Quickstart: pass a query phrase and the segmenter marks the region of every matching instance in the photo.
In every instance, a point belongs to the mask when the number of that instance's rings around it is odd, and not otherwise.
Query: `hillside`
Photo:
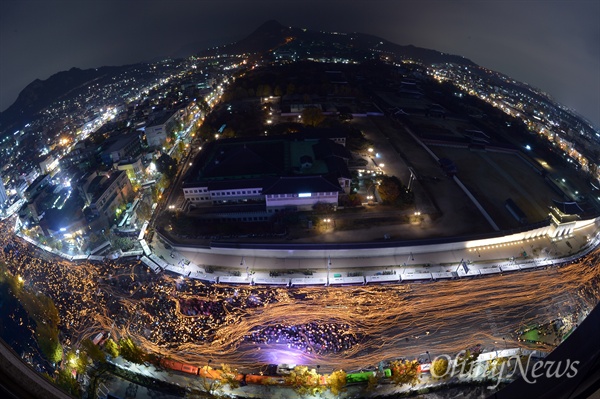
[[[272,20],[266,22],[245,38],[234,43],[199,52],[203,55],[230,54],[265,54],[275,51],[290,51],[295,52],[310,51],[311,55],[331,55],[352,52],[357,53],[390,55],[398,60],[410,59],[428,64],[448,62],[469,65],[477,65],[470,60],[461,56],[442,53],[438,51],[409,45],[399,45],[373,35],[358,33],[335,33],[309,30],[285,26],[276,21]]]
[[[3,112],[0,113],[0,131],[4,131],[14,126],[25,123],[40,111],[55,102],[72,95],[94,83],[98,83],[102,84],[132,66],[111,66],[84,70],[77,68],[72,68],[67,71],[58,72],[45,80],[36,79],[21,91],[16,101],[8,108]]]

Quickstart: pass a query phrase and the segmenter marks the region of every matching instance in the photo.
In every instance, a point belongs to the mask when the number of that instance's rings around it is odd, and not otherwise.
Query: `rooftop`
[[[352,156],[346,148],[327,139],[307,138],[294,135],[285,135],[251,139],[245,138],[240,138],[221,140],[209,143],[200,154],[184,180],[189,184],[227,180],[262,179],[284,176],[320,176],[330,174],[337,176],[345,176],[350,175],[344,162]]]
[[[114,181],[118,179],[121,175],[125,173],[124,171],[115,171],[111,172],[110,176],[98,176],[94,178],[88,188],[88,193],[92,194],[92,202],[96,202],[99,198],[110,186]]]

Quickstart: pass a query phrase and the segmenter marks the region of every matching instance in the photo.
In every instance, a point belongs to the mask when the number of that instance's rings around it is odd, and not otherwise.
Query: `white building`
[[[145,130],[146,139],[148,146],[152,149],[161,148],[164,144],[168,136],[172,134],[177,128],[179,124],[179,119],[182,112],[177,111],[172,114],[167,113],[154,118],[146,125]]]
[[[39,163],[40,171],[41,169],[41,174],[46,174],[50,173],[56,169],[59,165],[58,159],[55,159],[53,155],[49,155],[49,156]]]
[[[337,207],[339,197],[344,191],[339,182],[331,180],[322,176],[294,176],[292,177],[281,177],[272,185],[263,191],[265,198],[267,211],[271,212],[275,212],[286,209],[303,210],[310,210],[318,203],[323,203]]]
[[[307,138],[301,135],[287,135],[274,137],[221,140],[208,144],[184,179],[183,190],[186,203],[193,207],[238,204],[264,204],[267,212],[271,213],[283,210],[310,210],[317,202],[337,206],[339,195],[350,192],[351,177],[347,167],[347,162],[351,155],[343,146],[329,139]]]

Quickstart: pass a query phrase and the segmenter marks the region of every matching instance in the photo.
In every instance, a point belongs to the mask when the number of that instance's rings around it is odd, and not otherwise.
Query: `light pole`
[[[327,275],[327,282],[329,285],[329,279],[330,271],[331,263],[332,265],[330,254],[328,258]]]
[[[408,168],[410,173],[409,182],[407,186],[407,191],[409,191],[410,192],[412,184],[412,183],[416,178],[415,174],[412,168]]]
[[[432,362],[431,357],[429,351],[426,351],[427,356],[428,354],[429,362],[431,363]]]
[[[242,266],[246,265],[246,270],[247,278],[249,278],[248,267],[245,262],[245,258],[243,255],[240,263],[240,266]]]

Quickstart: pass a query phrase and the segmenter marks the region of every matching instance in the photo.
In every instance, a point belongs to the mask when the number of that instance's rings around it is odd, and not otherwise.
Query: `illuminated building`
[[[189,206],[195,206],[244,203],[251,204],[265,204],[265,212],[272,213],[285,209],[292,210],[311,209],[316,203],[324,203],[337,206],[339,194],[350,193],[351,177],[347,167],[347,162],[352,156],[344,146],[326,138],[310,137],[298,134],[293,135],[246,139],[231,139],[212,142],[203,150],[185,178],[182,186],[185,198]]]

